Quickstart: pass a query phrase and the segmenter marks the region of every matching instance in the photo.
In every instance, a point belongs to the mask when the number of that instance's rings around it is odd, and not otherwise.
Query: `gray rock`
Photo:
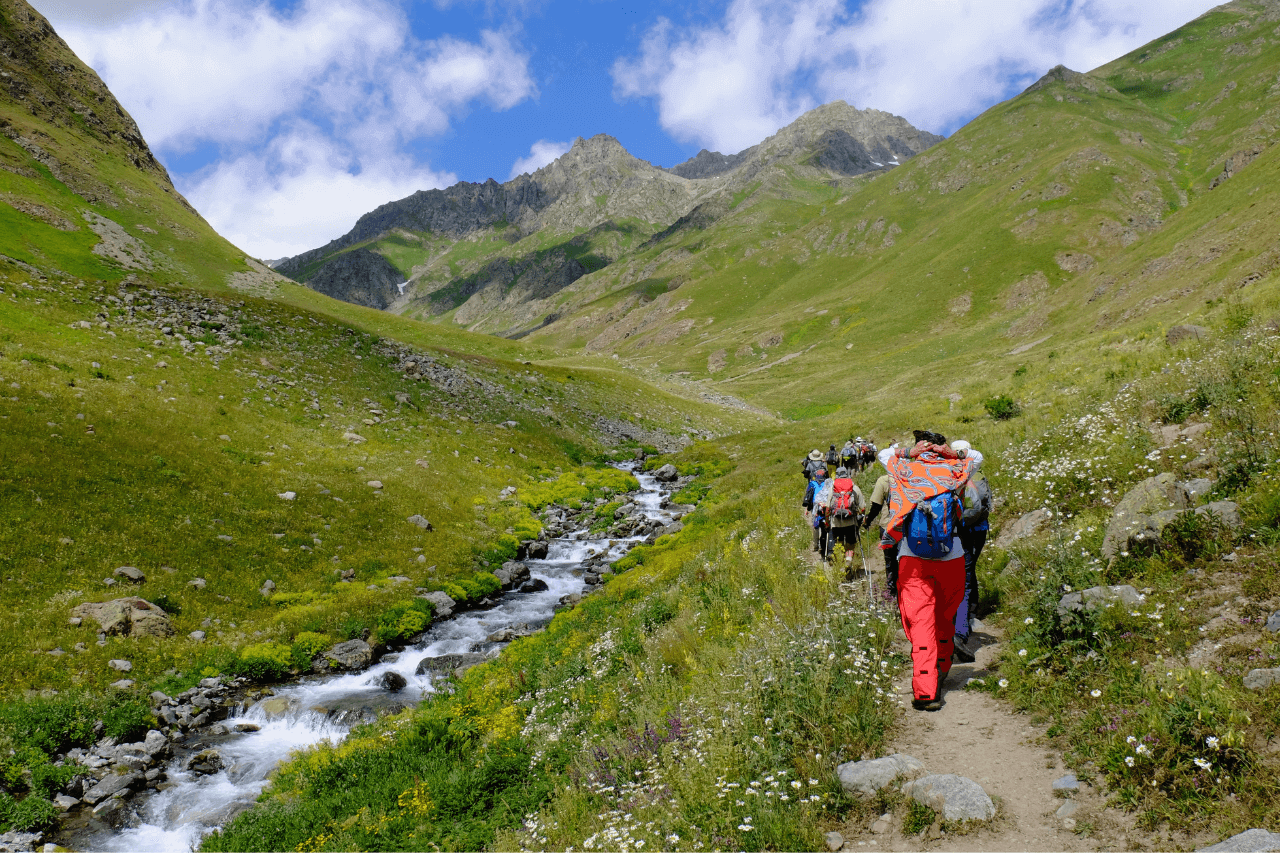
[[[1001,530],[1000,534],[995,540],[994,545],[1005,550],[1015,543],[1023,539],[1029,538],[1038,534],[1050,518],[1048,511],[1041,509],[1036,509],[1023,515],[1012,524]]]
[[[99,603],[82,603],[72,610],[73,616],[97,621],[102,633],[109,635],[168,637],[174,635],[174,629],[163,609],[138,597],[127,597]]]
[[[441,591],[436,591],[425,594],[421,597],[435,605],[435,615],[439,618],[445,618],[451,615],[457,603],[448,595]]]
[[[1197,515],[1205,516],[1211,513],[1217,517],[1219,521],[1231,531],[1238,531],[1244,526],[1237,503],[1230,501],[1215,501],[1194,510]]]
[[[1212,490],[1213,485],[1213,481],[1207,478],[1194,478],[1181,483],[1191,500],[1207,494]]]
[[[1268,668],[1264,669],[1253,669],[1246,674],[1243,679],[1244,687],[1251,690],[1262,690],[1276,684],[1280,684],[1280,668]]]
[[[526,557],[529,559],[546,559],[549,549],[548,543],[543,541],[531,540],[528,545],[526,551]]]
[[[1060,599],[1057,610],[1060,615],[1070,611],[1093,610],[1110,602],[1115,602],[1134,607],[1143,601],[1136,589],[1129,585],[1091,587],[1082,591],[1067,593]]]
[[[80,803],[79,799],[65,794],[58,794],[53,799],[54,804],[60,811],[65,812],[79,805]]]
[[[257,724],[251,723],[240,723],[233,726],[233,731],[240,733],[251,733],[259,731],[261,727]]]
[[[1277,611],[1270,616],[1267,621],[1265,627],[1267,630],[1273,633],[1280,633],[1280,611]]]
[[[493,572],[505,589],[509,589],[522,583],[531,576],[528,568],[523,562],[509,561]]]
[[[42,837],[40,833],[31,833],[15,830],[11,830],[0,835],[0,851],[8,852],[29,851],[33,850]]]
[[[383,489],[383,483],[378,480],[371,480],[367,482],[367,486],[375,490],[379,490]]]
[[[188,758],[186,769],[198,775],[207,775],[215,773],[224,768],[225,764],[219,752],[215,749],[206,749]]]
[[[533,578],[523,583],[518,589],[518,592],[524,594],[534,593],[548,590],[550,588],[544,580],[537,578]]]
[[[1176,346],[1185,342],[1202,340],[1208,337],[1210,331],[1205,327],[1192,324],[1181,324],[1170,327],[1166,333],[1166,342],[1171,346]]]
[[[902,754],[895,754],[887,757],[843,763],[837,767],[837,774],[843,788],[850,793],[873,794],[891,783],[895,778],[916,776],[925,771],[922,763],[910,755]]]
[[[271,595],[275,591],[276,586],[272,580],[268,579],[263,584],[259,591],[262,596],[266,597]]]
[[[833,852],[841,850],[844,845],[846,839],[838,832],[832,831],[825,834],[824,839],[828,850]]]
[[[400,295],[398,285],[405,277],[383,256],[366,248],[360,248],[339,254],[320,268],[306,283],[311,288],[328,296],[351,303],[384,310]]]
[[[131,679],[121,679],[109,685],[114,689],[119,690],[131,690],[135,685],[135,681]]]
[[[106,798],[110,797],[116,793],[134,786],[143,784],[145,778],[143,774],[136,772],[132,772],[124,774],[115,774],[109,775],[100,781],[84,794],[83,800],[86,804],[93,805]]]
[[[910,782],[903,786],[903,792],[919,802],[932,808],[946,820],[954,821],[973,820],[989,820],[995,816],[996,810],[992,801],[979,784],[970,779],[952,774],[935,774]]]
[[[403,689],[407,684],[406,679],[401,675],[393,671],[387,671],[378,681],[378,685],[389,692],[396,693]]]
[[[195,642],[203,642],[206,638],[206,632],[202,630],[196,630],[189,633],[188,637]]]
[[[146,753],[153,757],[161,755],[169,748],[169,744],[168,740],[164,734],[157,730],[149,730],[143,742],[143,747]]]
[[[1206,474],[1213,471],[1217,464],[1216,455],[1211,451],[1197,456],[1185,464],[1182,468],[1189,474]]]
[[[199,590],[204,589],[207,584],[205,579],[201,578],[195,578],[190,580],[187,585]]]
[[[363,669],[373,662],[373,649],[364,640],[354,639],[333,646],[323,653],[324,660],[329,663],[331,669]]]
[[[655,470],[653,475],[658,481],[666,483],[675,481],[680,476],[677,470],[672,464],[668,463]]]
[[[1074,773],[1069,773],[1052,782],[1052,789],[1054,793],[1077,793],[1080,789],[1080,784]]]
[[[1079,808],[1079,803],[1073,800],[1068,800],[1061,805],[1057,810],[1055,814],[1059,819],[1064,819],[1069,818],[1077,812]]]
[[[113,659],[108,661],[108,666],[112,669],[121,672],[130,672],[133,667],[132,663],[129,661],[121,659]]]
[[[1151,516],[1162,511],[1188,509],[1191,500],[1182,484],[1170,473],[1162,473],[1137,484],[1124,496],[1114,509],[1105,534],[1102,549],[1103,555],[1110,560],[1120,552],[1142,546],[1149,538],[1152,527]]]
[[[1272,853],[1272,851],[1280,851],[1280,833],[1273,833],[1261,828],[1253,828],[1209,847],[1201,848],[1202,853]]]
[[[433,526],[426,518],[421,515],[415,514],[407,518],[408,522],[413,524],[424,530],[431,531],[433,530]]]
[[[122,566],[114,570],[113,575],[117,577],[123,578],[134,584],[140,584],[145,580],[145,576],[143,572],[134,567],[128,566]]]

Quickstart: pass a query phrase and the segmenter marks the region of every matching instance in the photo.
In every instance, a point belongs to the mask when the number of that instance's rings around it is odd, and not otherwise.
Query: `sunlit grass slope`
[[[532,335],[536,339],[608,353],[700,378],[796,418],[812,416],[900,380],[923,381],[938,395],[955,390],[934,385],[931,377],[980,374],[1015,356],[1137,323],[1163,324],[1191,314],[1240,285],[1268,288],[1275,266],[1273,201],[1267,198],[1276,129],[1275,79],[1280,63],[1277,23],[1261,7],[1245,3],[1217,10],[1137,52],[1087,75],[1056,72],[1024,94],[993,108],[934,148],[883,175],[834,190],[806,204],[757,196],[708,228],[686,230],[575,284],[561,320]],[[1230,157],[1234,176],[1209,189]]]

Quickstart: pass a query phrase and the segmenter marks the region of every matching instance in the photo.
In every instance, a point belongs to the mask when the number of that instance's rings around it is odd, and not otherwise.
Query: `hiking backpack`
[[[855,485],[852,479],[843,477],[833,480],[830,514],[833,519],[844,521],[850,520],[856,517],[858,508],[855,504]]]
[[[851,445],[847,445],[841,449],[840,454],[839,463],[841,467],[851,468],[855,466],[858,460],[859,456],[857,449]]]
[[[988,519],[992,503],[992,498],[988,482],[985,477],[975,473],[965,486],[964,507],[961,520],[962,526],[969,528],[984,522]]]
[[[825,467],[821,460],[813,460],[806,457],[802,464],[802,468],[804,475],[808,480],[812,480],[813,476],[816,471]]]
[[[904,525],[904,534],[910,549],[917,557],[936,560],[945,558],[951,551],[960,516],[960,502],[954,492],[944,492],[934,497],[919,501],[907,516]]]

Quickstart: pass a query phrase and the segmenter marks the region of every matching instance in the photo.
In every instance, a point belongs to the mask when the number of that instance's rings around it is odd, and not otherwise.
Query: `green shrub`
[[[47,798],[52,798],[65,788],[72,778],[77,775],[79,768],[73,764],[58,766],[45,762],[35,763],[30,769],[31,773],[30,791],[35,795]]]
[[[1007,420],[1019,416],[1022,408],[1008,395],[1002,394],[984,401],[983,405],[989,416],[996,420]]]
[[[316,592],[308,590],[309,591],[287,592],[277,593],[271,596],[271,603],[282,607],[286,607],[304,605],[310,604],[315,602],[319,596]]]
[[[937,819],[937,813],[931,808],[913,799],[907,799],[907,812],[903,819],[902,832],[906,836],[918,834],[931,826]]]
[[[313,632],[302,632],[295,637],[291,650],[291,658],[295,667],[304,670],[309,667],[312,659],[333,644],[332,638],[324,634]]]
[[[94,742],[94,729],[98,716],[97,705],[85,697],[77,695],[66,695],[57,697],[10,701],[0,705],[0,733],[18,747],[27,746],[51,755],[79,746],[88,746]]]
[[[155,723],[155,719],[147,703],[139,700],[112,701],[103,712],[102,719],[104,726],[103,732],[106,736],[116,738],[118,742],[134,742],[142,739]]]
[[[376,626],[371,633],[370,641],[378,646],[397,640],[406,640],[423,631],[429,626],[434,610],[434,604],[424,599],[415,598],[411,601],[398,603],[382,613],[379,617]]]
[[[468,592],[456,583],[446,582],[441,585],[440,590],[453,599],[458,602],[464,602],[468,600]]]
[[[505,533],[498,536],[496,541],[480,553],[480,558],[492,565],[495,564],[499,565],[507,561],[517,559],[520,539],[515,535]]]
[[[21,831],[36,831],[49,829],[56,825],[59,813],[57,807],[49,800],[33,795],[20,800],[15,800],[7,794],[0,792],[0,831],[16,830]]]
[[[274,681],[282,679],[288,674],[293,663],[292,647],[277,643],[268,642],[250,645],[241,650],[236,666],[238,674],[260,681]]]

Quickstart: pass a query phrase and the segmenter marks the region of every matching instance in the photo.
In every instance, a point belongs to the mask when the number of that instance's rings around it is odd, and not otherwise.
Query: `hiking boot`
[[[943,704],[941,698],[936,698],[923,699],[917,698],[912,700],[912,709],[932,712],[940,710]]]
[[[966,663],[973,663],[975,660],[975,650],[970,646],[968,637],[962,638],[958,636],[954,639],[954,656],[959,662]]]

